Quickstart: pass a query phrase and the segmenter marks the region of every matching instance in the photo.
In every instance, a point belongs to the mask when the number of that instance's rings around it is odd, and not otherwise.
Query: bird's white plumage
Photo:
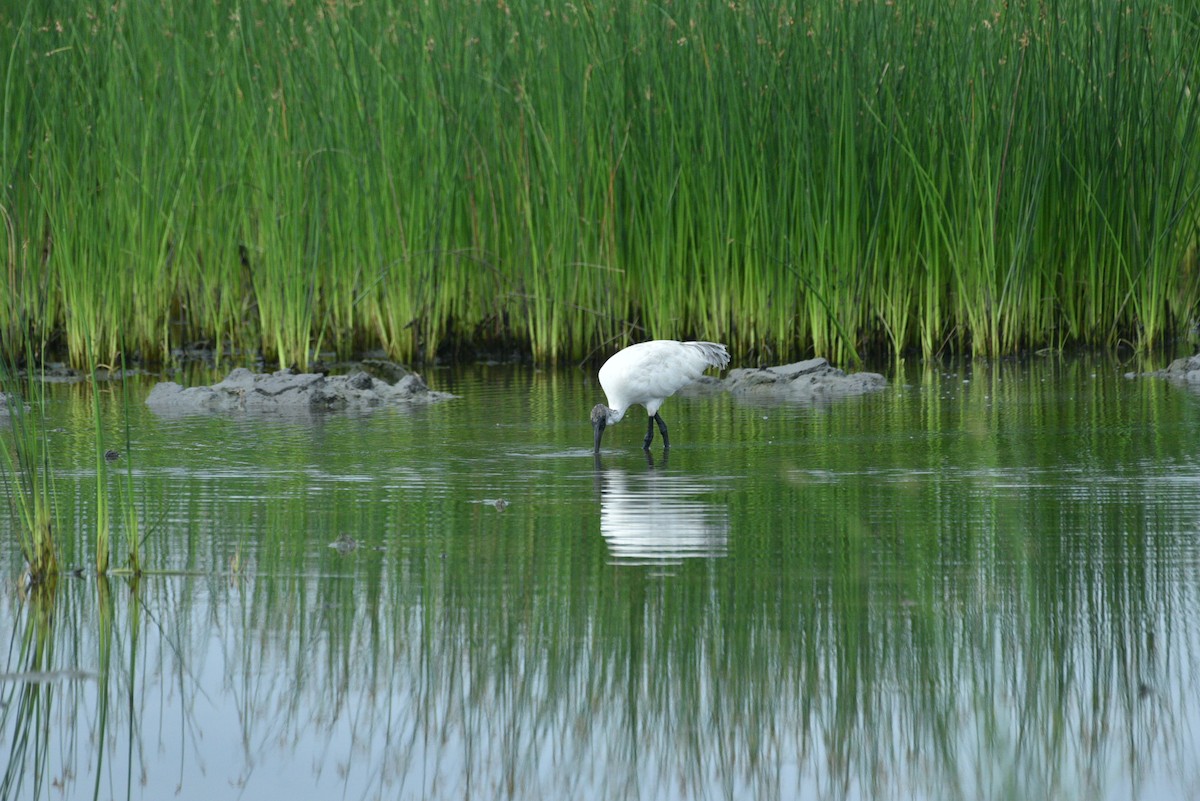
[[[729,356],[724,345],[710,342],[694,341],[655,340],[629,346],[612,356],[599,370],[599,381],[606,394],[611,411],[608,422],[614,423],[619,421],[631,405],[640,404],[645,406],[648,415],[653,417],[667,397],[699,378],[708,367],[724,368],[729,363]]]

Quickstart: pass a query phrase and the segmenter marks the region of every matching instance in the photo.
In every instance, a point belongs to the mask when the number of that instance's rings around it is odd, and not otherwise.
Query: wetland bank
[[[144,1],[101,5],[28,3],[0,9],[0,325],[1,631],[7,652],[0,673],[0,798],[400,797],[1192,798],[1200,711],[1198,398],[1189,382],[1148,376],[1183,355],[1198,312],[1197,8],[1183,3],[776,3],[261,3]],[[639,426],[615,427],[594,460],[586,411],[601,399],[594,366],[622,345],[657,337],[725,341],[738,368],[813,359],[888,376],[882,391],[817,399],[725,392],[672,398],[672,451],[641,452]],[[212,387],[238,367],[298,372],[375,349],[455,400],[282,415],[238,406],[204,414],[165,414],[146,405],[156,382]],[[54,353],[79,382],[35,381]],[[474,353],[505,353],[504,364],[473,362]]]

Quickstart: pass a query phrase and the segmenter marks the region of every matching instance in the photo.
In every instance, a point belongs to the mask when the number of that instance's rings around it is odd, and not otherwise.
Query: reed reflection
[[[7,764],[0,779],[0,798],[15,798],[17,793],[29,793],[29,787],[38,787],[48,756],[51,728],[48,712],[58,692],[58,684],[71,678],[69,673],[56,673],[54,657],[56,616],[53,585],[36,587],[26,602],[16,607],[17,614],[10,616],[14,631],[9,638],[9,651],[0,676],[0,740],[6,743]]]
[[[688,558],[710,558],[726,556],[729,520],[728,507],[711,499],[720,487],[689,475],[666,472],[668,458],[666,452],[657,468],[651,454],[647,451],[648,469],[644,474],[631,474],[619,468],[604,469],[599,456],[595,457],[596,480],[600,503],[600,527],[613,561],[624,564],[675,565]]]

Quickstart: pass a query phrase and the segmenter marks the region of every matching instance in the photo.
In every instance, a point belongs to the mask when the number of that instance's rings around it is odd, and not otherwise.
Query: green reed
[[[1196,256],[1200,162],[1195,7],[1142,1],[1049,8],[1040,3],[822,2],[815,4],[527,4],[434,2],[391,9],[373,4],[303,2],[288,6],[140,0],[106,7],[35,3],[0,16],[4,238],[10,292],[0,303],[5,348],[19,352],[24,338],[61,345],[81,364],[89,330],[112,362],[120,330],[131,350],[159,360],[184,343],[205,340],[218,350],[259,350],[271,364],[305,366],[317,351],[381,347],[400,359],[431,358],[439,351],[510,343],[541,360],[575,359],[616,342],[655,336],[715,338],[765,359],[811,351],[843,360],[865,350],[1002,353],[1032,346],[1161,342],[1191,326],[1200,292]]]
[[[12,525],[31,582],[37,586],[57,575],[59,556],[55,529],[57,520],[54,475],[43,410],[45,396],[44,385],[36,380],[16,381],[12,370],[0,361],[0,477]]]
[[[52,429],[44,414],[48,397],[46,377],[34,374],[17,381],[14,369],[0,364],[0,481],[14,542],[19,545],[30,583],[40,584],[57,576],[61,563],[71,564],[84,545],[83,540],[63,535],[58,500],[63,468],[62,453],[55,450],[50,440]],[[67,531],[94,532],[95,569],[100,576],[116,572],[138,576],[141,572],[141,527],[133,465],[137,456],[132,446],[129,411],[134,408],[124,363],[117,367],[98,364],[93,355],[87,412],[76,405],[74,412],[82,429],[93,431],[91,468],[94,472],[94,510],[86,521],[76,520]],[[115,571],[111,569],[113,516],[125,534],[125,563]],[[110,409],[115,409],[119,418],[121,449],[111,447],[115,438],[106,432],[112,426]],[[118,400],[102,403],[102,396],[119,393]],[[27,364],[37,362],[32,353],[26,355]],[[102,370],[113,383],[100,380]],[[119,381],[119,391],[111,388]],[[114,466],[119,459],[124,467]]]
[[[136,579],[142,572],[142,552],[141,545],[143,536],[142,519],[138,507],[139,496],[134,473],[135,462],[140,458],[133,445],[130,417],[130,412],[135,402],[131,396],[129,381],[127,377],[127,366],[123,361],[121,366],[120,391],[120,408],[122,412],[122,432],[123,452],[120,457],[124,462],[124,468],[115,493],[120,505],[120,517],[125,535],[127,555],[126,570]]]
[[[101,403],[94,359],[91,373],[92,383],[91,397],[95,436],[93,450],[96,475],[95,488],[95,563],[97,575],[103,576],[108,573],[111,553],[111,516],[109,507],[108,472],[105,442],[103,437]]]

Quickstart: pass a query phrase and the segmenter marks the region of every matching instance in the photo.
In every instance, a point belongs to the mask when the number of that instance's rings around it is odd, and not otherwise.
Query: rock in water
[[[756,395],[791,400],[801,400],[860,395],[883,389],[887,386],[887,380],[881,374],[866,372],[848,374],[841,370],[833,367],[822,357],[785,365],[762,368],[739,368],[730,371],[724,381],[728,390],[736,395]]]
[[[178,413],[216,411],[290,412],[324,410],[360,410],[399,404],[430,403],[453,398],[451,394],[430,390],[418,374],[409,373],[392,385],[360,371],[344,376],[328,376],[284,370],[269,374],[256,374],[245,368],[235,368],[223,381],[208,387],[185,388],[174,382],[163,382],[153,388],[146,401],[147,405],[158,411]]]
[[[1166,369],[1142,373],[1132,372],[1125,373],[1125,377],[1132,379],[1142,377],[1149,377],[1164,378],[1193,390],[1200,391],[1200,355],[1195,355],[1174,360]]]

